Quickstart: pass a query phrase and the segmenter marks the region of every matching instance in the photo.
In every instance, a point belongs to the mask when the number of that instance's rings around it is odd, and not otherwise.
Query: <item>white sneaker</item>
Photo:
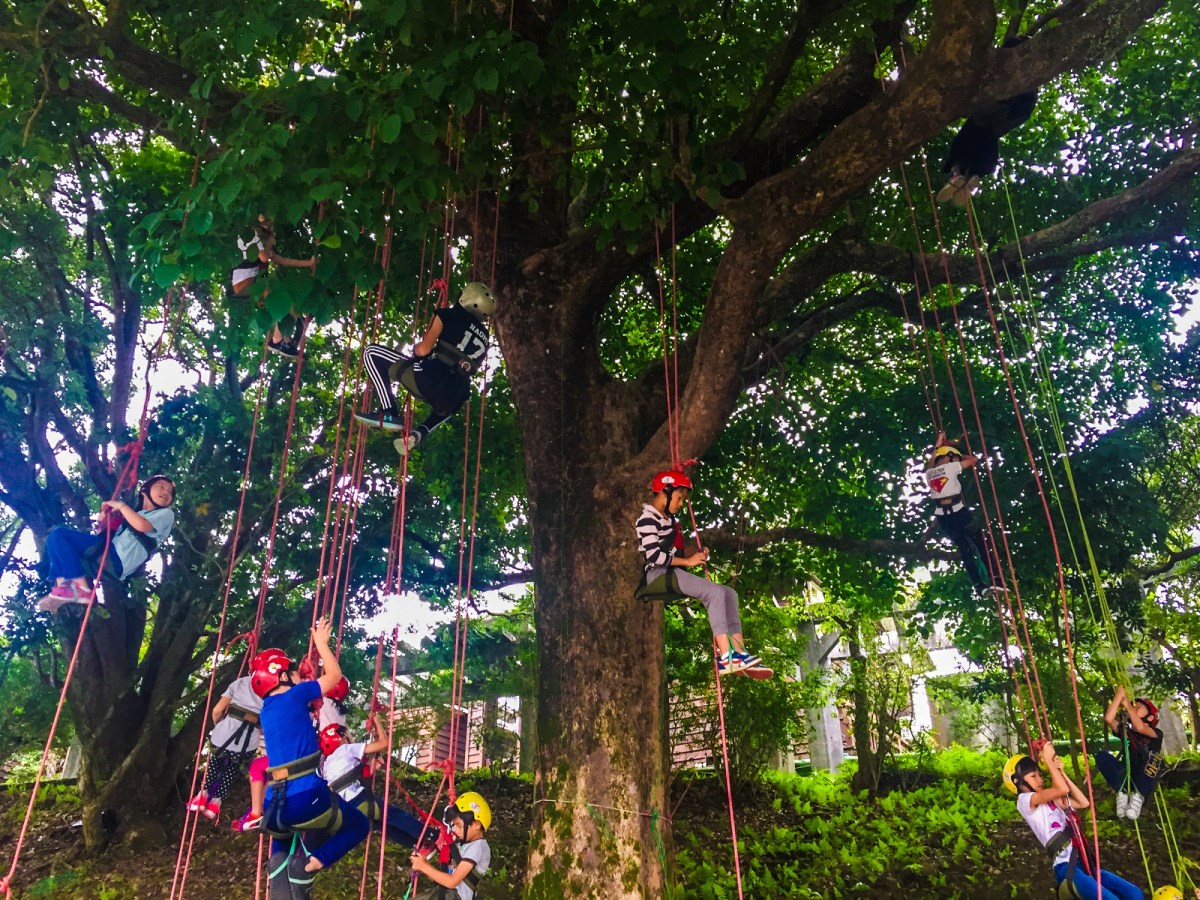
[[[1129,795],[1123,791],[1118,791],[1116,797],[1116,814],[1118,818],[1126,818],[1130,799]]]
[[[1139,792],[1135,791],[1129,795],[1129,800],[1126,813],[1126,817],[1131,820],[1137,820],[1140,816],[1143,806],[1144,798]]]
[[[398,453],[402,456],[407,456],[421,441],[423,437],[422,433],[418,431],[414,431],[406,436],[402,436],[394,441],[394,445]]]
[[[936,202],[941,203],[946,203],[956,196],[966,183],[965,175],[955,174],[949,180],[939,191],[936,196]]]

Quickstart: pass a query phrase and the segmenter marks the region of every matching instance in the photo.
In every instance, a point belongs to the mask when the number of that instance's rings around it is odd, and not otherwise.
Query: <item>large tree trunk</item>
[[[535,612],[540,660],[535,792],[538,803],[530,849],[528,896],[535,898],[589,897],[634,898],[662,896],[667,876],[658,838],[671,845],[665,819],[668,771],[663,672],[664,667],[662,607],[641,604],[632,597],[640,567],[632,528],[644,493],[642,484],[607,483],[605,474],[634,456],[634,412],[580,350],[594,342],[594,322],[562,291],[539,287],[539,293],[507,298],[500,333],[521,427],[527,476],[533,564],[538,588]]]
[[[79,782],[85,843],[89,850],[100,850],[118,838],[130,836],[131,829],[155,821],[176,792],[179,777],[194,755],[203,708],[193,711],[179,734],[172,735],[174,714],[186,686],[190,651],[201,636],[200,604],[192,597],[185,606],[171,604],[172,608],[188,610],[173,625],[174,636],[180,641],[147,686],[139,661],[148,613],[141,597],[130,601],[127,586],[106,580],[103,587],[104,604],[94,608],[85,633],[67,697],[83,752]],[[68,652],[76,646],[81,619],[70,614],[56,618],[60,639]],[[171,610],[159,609],[161,618],[172,619]]]

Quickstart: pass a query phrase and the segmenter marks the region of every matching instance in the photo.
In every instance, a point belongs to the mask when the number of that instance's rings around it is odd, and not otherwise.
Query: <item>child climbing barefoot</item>
[[[693,486],[689,477],[681,471],[667,470],[657,474],[651,483],[652,498],[644,507],[636,523],[639,545],[644,557],[644,582],[649,585],[661,578],[681,595],[699,600],[706,610],[717,649],[717,667],[720,675],[757,669],[754,675],[771,670],[761,665],[760,658],[747,652],[744,645],[736,592],[731,588],[683,570],[704,563],[708,558],[708,550],[700,549],[684,557],[685,544],[676,516],[686,501]]]
[[[269,649],[257,655],[251,665],[252,687],[263,700],[260,721],[266,744],[270,782],[266,793],[262,828],[272,835],[269,877],[272,900],[307,898],[316,872],[335,863],[365,838],[370,826],[362,813],[339,797],[334,801],[325,781],[316,773],[321,756],[308,708],[310,702],[335,688],[342,676],[338,661],[330,647],[332,623],[324,618],[312,628],[312,640],[323,667],[323,674],[316,680],[300,681],[296,665],[281,650]],[[296,838],[301,832],[308,832],[305,843]]]

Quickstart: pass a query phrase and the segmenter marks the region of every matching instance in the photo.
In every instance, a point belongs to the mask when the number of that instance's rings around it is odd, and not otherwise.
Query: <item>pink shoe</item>
[[[212,798],[201,811],[210,821],[215,821],[219,818],[222,801],[218,798]]]
[[[66,603],[78,603],[87,604],[91,592],[85,590],[81,593],[74,583],[68,582],[56,586],[38,602],[38,609],[53,614]]]
[[[189,801],[186,809],[190,812],[198,812],[206,809],[208,804],[208,796],[202,791]]]
[[[249,832],[257,830],[262,818],[261,814],[255,814],[249,809],[242,817],[233,821],[231,825],[232,830],[236,832]]]

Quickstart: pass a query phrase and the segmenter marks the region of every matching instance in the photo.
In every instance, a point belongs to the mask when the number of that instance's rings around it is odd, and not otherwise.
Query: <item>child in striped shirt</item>
[[[719,675],[737,672],[760,675],[771,672],[763,666],[759,657],[747,652],[744,645],[736,592],[731,588],[682,570],[705,563],[709,554],[704,548],[683,556],[685,545],[676,515],[685,503],[693,486],[689,477],[681,471],[668,470],[657,474],[651,483],[652,499],[644,507],[636,523],[639,545],[645,559],[645,584],[664,577],[672,590],[683,596],[699,600],[706,610],[717,649],[717,664]]]

